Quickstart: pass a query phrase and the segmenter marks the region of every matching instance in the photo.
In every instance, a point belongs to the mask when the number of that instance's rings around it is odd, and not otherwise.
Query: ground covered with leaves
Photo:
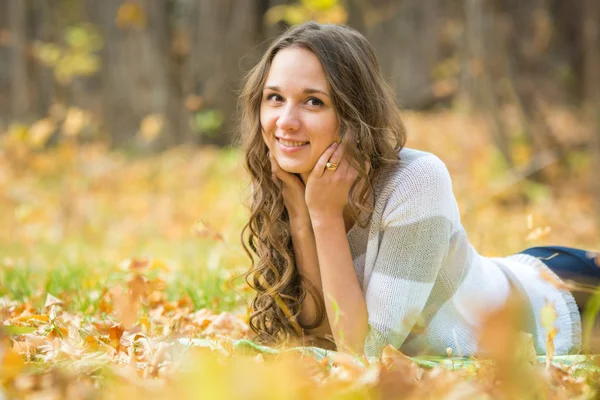
[[[449,349],[449,357],[409,358],[389,346],[380,359],[368,359],[311,348],[273,349],[252,346],[247,320],[250,293],[242,276],[250,264],[238,240],[246,217],[247,181],[238,149],[177,148],[153,155],[109,150],[105,145],[70,134],[53,138],[54,142],[42,149],[43,125],[13,126],[4,135],[0,150],[0,264],[0,397],[41,399],[152,398],[268,399],[291,398],[595,398],[600,380],[599,361],[590,356],[537,358],[522,334],[500,328],[510,320],[502,313],[491,318],[482,340],[495,349],[485,358],[457,358],[456,349]],[[408,146],[434,152],[448,165],[470,242],[484,255],[497,256],[512,254],[530,246],[555,243],[592,250],[599,247],[599,231],[590,188],[595,179],[587,152],[573,153],[562,163],[544,169],[544,180],[515,179],[490,143],[483,122],[456,112],[422,115],[405,114],[409,135]],[[564,141],[578,140],[579,125],[573,115],[556,111],[551,122]],[[524,146],[516,160],[524,166],[532,155]],[[596,346],[595,337],[589,336],[590,347]]]

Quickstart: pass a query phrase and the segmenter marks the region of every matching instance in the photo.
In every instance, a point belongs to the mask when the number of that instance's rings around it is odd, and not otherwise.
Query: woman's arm
[[[366,303],[355,272],[344,221],[344,209],[347,205],[350,188],[358,177],[358,173],[343,156],[343,146],[334,143],[323,152],[307,180],[305,199],[314,233],[322,286],[329,323],[338,351],[348,351],[363,355],[365,339],[368,333],[368,316]],[[332,169],[326,166],[329,161],[336,166]]]
[[[290,222],[292,234],[292,239],[296,264],[299,273],[306,286],[312,285],[316,290],[318,296],[323,300],[323,292],[320,271],[314,234],[309,217],[305,218],[292,218]],[[299,316],[299,322],[303,325],[308,325],[315,322],[317,315],[317,304],[308,291],[302,304]],[[332,347],[332,343],[327,341],[325,338],[331,335],[331,330],[326,314],[323,324],[313,329],[305,331],[308,335],[313,336],[317,339],[315,344],[321,347]]]
[[[317,296],[323,301],[323,294],[315,241],[309,213],[304,199],[305,191],[305,186],[300,178],[281,169],[274,157],[271,153],[270,158],[273,175],[281,181],[283,185],[282,192],[285,206],[288,212],[296,267],[305,286],[314,288]],[[305,330],[306,335],[312,336],[315,345],[326,348],[333,348],[332,343],[326,338],[331,336],[331,332],[326,314],[323,324],[313,329]],[[315,322],[317,315],[317,302],[312,297],[309,290],[302,304],[298,320],[303,325],[310,325]]]
[[[320,268],[320,274],[329,323],[337,346],[338,351],[348,350],[356,354],[364,354],[364,344],[368,331],[368,317],[366,303],[355,272],[352,260],[350,248],[347,238],[343,215],[338,215],[311,215],[312,223],[317,246],[318,261]]]
[[[273,174],[282,180],[284,202],[289,215],[296,266],[302,279],[309,285],[313,285],[324,301],[327,314],[326,323],[308,332],[318,338],[333,334],[337,350],[349,350],[359,354],[363,353],[364,341],[368,331],[368,322],[366,304],[354,270],[350,249],[346,234],[343,211],[348,199],[348,192],[358,174],[342,157],[341,146],[336,153],[337,143],[333,143],[323,154],[308,179],[311,187],[310,191],[297,177],[282,170],[272,155],[271,160]],[[308,294],[301,307],[299,319],[304,325],[314,322],[316,315],[316,303]],[[339,164],[339,169],[334,179],[330,171],[324,176],[325,165],[330,160]],[[318,345],[328,347],[322,340]]]

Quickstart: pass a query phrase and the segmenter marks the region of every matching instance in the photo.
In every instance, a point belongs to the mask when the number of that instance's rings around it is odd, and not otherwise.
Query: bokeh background
[[[11,121],[32,122],[47,115],[55,104],[78,107],[92,114],[102,135],[116,145],[130,145],[145,118],[153,114],[166,133],[156,142],[159,148],[185,143],[214,143],[225,146],[231,142],[236,95],[240,79],[276,35],[289,25],[311,20],[347,24],[364,33],[376,48],[383,69],[404,108],[418,110],[447,109],[460,103],[489,116],[495,142],[504,159],[512,166],[515,157],[510,148],[510,130],[499,114],[508,105],[520,116],[522,136],[533,148],[556,148],[560,144],[548,120],[548,107],[576,107],[597,104],[598,72],[598,6],[594,0],[529,0],[525,1],[463,0],[286,0],[109,0],[100,2],[91,0],[7,0],[0,2],[0,120],[5,131]]]
[[[6,271],[84,270],[114,266],[127,259],[153,259],[182,274],[172,276],[172,296],[187,292],[196,306],[219,305],[222,297],[227,307],[244,303],[224,288],[226,280],[248,269],[249,261],[239,245],[239,234],[246,218],[247,181],[239,148],[235,147],[236,97],[243,77],[270,43],[286,27],[309,20],[347,24],[365,34],[375,48],[383,71],[397,94],[409,132],[408,146],[434,152],[449,166],[469,240],[483,255],[504,256],[534,245],[559,244],[592,250],[600,248],[599,234],[600,218],[600,2],[594,0],[175,0],[1,0],[0,5],[0,221],[0,258]],[[29,271],[16,274],[30,285],[6,283],[1,291],[28,294],[53,286],[54,278],[32,279]],[[101,284],[93,273],[80,272],[89,287]],[[66,280],[56,290],[77,289]],[[210,281],[203,295],[197,290]]]
[[[482,329],[482,343],[492,348],[498,371],[447,361],[452,371],[435,370],[422,382],[416,365],[397,352],[388,353],[384,368],[359,369],[353,360],[336,359],[336,369],[307,356],[288,364],[266,363],[261,354],[246,363],[234,350],[233,339],[249,338],[248,312],[253,293],[242,279],[251,264],[240,243],[240,233],[248,217],[249,188],[241,151],[236,145],[236,97],[243,77],[271,42],[286,27],[309,20],[347,24],[365,34],[376,50],[383,72],[396,93],[408,131],[408,146],[432,152],[447,164],[469,241],[485,256],[504,256],[531,246],[556,244],[600,251],[600,0],[0,0],[0,398],[134,399],[195,398],[199,392],[210,398],[347,398],[371,398],[370,387],[393,396],[472,398],[476,392],[486,398],[591,398],[600,379],[596,360],[584,367],[550,368],[555,317],[552,303],[541,310],[548,339],[546,365],[537,363],[525,336],[514,336],[511,312],[494,313]],[[600,355],[600,333],[593,325],[600,308],[599,289],[580,285],[578,289],[596,293],[584,315],[584,349]],[[178,338],[209,339],[195,354],[193,369],[181,369]],[[221,347],[211,353],[206,343]]]

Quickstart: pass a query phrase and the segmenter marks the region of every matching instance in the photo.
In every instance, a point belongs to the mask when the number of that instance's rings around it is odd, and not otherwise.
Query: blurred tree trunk
[[[358,0],[352,0],[349,4],[349,21],[366,35],[376,49],[382,70],[396,92],[402,108],[424,108],[430,106],[435,100],[432,72],[439,58],[439,33],[440,21],[439,14],[442,7],[440,0],[405,0],[401,2],[382,0],[370,2]]]
[[[139,128],[140,122],[147,115],[158,114],[164,117],[166,124],[163,131],[169,134],[160,140],[160,147],[189,142],[210,142],[222,145],[230,143],[234,124],[237,92],[241,78],[246,69],[240,64],[248,64],[248,55],[257,42],[257,33],[261,25],[261,2],[242,0],[229,0],[217,2],[210,0],[180,1],[158,0],[147,0],[139,2],[143,7],[146,24],[138,29],[117,27],[115,19],[122,0],[109,0],[93,5],[98,16],[98,25],[104,27],[105,45],[102,56],[104,65],[101,76],[103,120],[117,145],[130,142]],[[191,124],[193,113],[211,110],[225,118],[218,137],[204,137],[202,132],[194,132]],[[186,99],[193,95],[200,103],[197,108],[186,109]]]
[[[191,45],[188,66],[188,73],[191,78],[191,93],[200,97],[204,108],[218,110],[225,118],[218,137],[204,137],[202,141],[222,145],[230,144],[235,126],[237,96],[237,91],[240,87],[242,77],[256,61],[258,55],[252,51],[261,40],[262,18],[265,6],[264,1],[232,0],[222,0],[218,2],[211,0],[196,0],[192,9],[190,24],[191,29],[190,40]]]
[[[552,32],[554,21],[550,4],[547,0],[532,0],[524,3],[514,0],[503,0],[497,2],[509,26],[505,53],[510,65],[506,75],[514,92],[518,108],[522,117],[522,128],[535,154],[545,150],[550,150],[556,153],[559,160],[564,160],[564,152],[563,145],[559,142],[544,113],[544,99],[551,96],[547,83],[553,78],[554,69],[549,54],[552,41]]]
[[[27,55],[26,51],[27,41],[27,28],[26,24],[27,10],[27,2],[20,0],[8,0],[8,30],[10,37],[10,54],[9,69],[11,74],[9,84],[10,118],[22,121],[26,119],[30,102],[27,72]]]
[[[115,145],[132,143],[144,117],[155,113],[165,120],[163,134],[152,146],[162,147],[185,142],[227,144],[231,142],[236,115],[236,101],[241,79],[284,26],[263,26],[263,15],[271,6],[298,2],[291,0],[0,0],[0,121],[29,120],[42,117],[58,95],[64,103],[98,112]],[[582,20],[593,15],[596,0],[528,0],[347,0],[348,24],[364,33],[376,49],[383,72],[397,93],[400,104],[405,108],[426,109],[452,97],[454,93],[440,95],[437,72],[442,60],[456,63],[466,84],[476,104],[487,110],[499,149],[510,158],[508,137],[500,111],[509,103],[516,104],[522,115],[523,131],[536,152],[548,148],[560,148],[546,116],[546,104],[571,104],[590,99],[590,73],[589,36],[582,28]],[[29,52],[33,39],[64,44],[62,37],[67,26],[90,22],[103,32],[102,69],[96,76],[76,79],[67,86],[56,84],[51,69],[40,64]],[[127,27],[116,23],[118,13],[123,4],[142,8],[144,23]],[[223,117],[221,127],[204,130],[200,121],[205,112]],[[466,45],[459,46],[462,30]],[[459,72],[450,72],[452,81]]]
[[[352,27],[360,32],[364,34],[366,30],[365,22],[365,16],[368,11],[367,7],[368,7],[366,0],[347,0],[348,18],[348,25]]]
[[[9,97],[5,94],[8,94],[10,90],[10,81],[11,75],[9,59],[10,61],[10,35],[8,27],[8,14],[9,2],[5,1],[0,1],[0,131],[9,120],[10,113],[11,115]]]
[[[55,99],[56,89],[52,70],[37,60],[34,60],[32,71],[32,80],[35,84],[35,89],[32,94],[35,100],[35,112],[38,117],[44,116]],[[35,40],[39,40],[48,43],[56,40],[53,28],[55,28],[53,14],[49,2],[44,1],[40,1],[32,4],[31,20],[32,36]]]
[[[578,103],[584,99],[585,86],[584,77],[584,33],[582,27],[584,1],[580,0],[576,1],[552,0],[551,4],[555,35],[554,33],[553,37],[555,50],[554,55],[558,60],[568,67],[569,74],[565,84],[567,90],[574,101]]]
[[[103,120],[115,144],[120,145],[132,142],[143,118],[152,114],[159,114],[167,123],[163,131],[170,132],[169,136],[161,138],[160,143],[164,145],[179,143],[188,137],[179,112],[183,100],[180,96],[177,83],[172,82],[175,73],[171,73],[170,34],[169,20],[171,16],[169,6],[171,2],[167,0],[145,0],[138,3],[142,8],[144,19],[139,25],[118,27],[116,23],[117,12],[122,4],[122,0],[107,0],[93,4],[98,21],[98,25],[104,28],[105,45],[102,52],[102,67],[100,79],[102,102]]]
[[[599,26],[600,22],[600,5],[597,0],[585,0],[582,25],[583,31],[585,56],[584,57],[584,81],[586,85],[585,98],[585,106],[591,126],[594,157],[594,168],[596,173],[591,176],[592,181],[591,184],[595,191],[597,206],[597,218],[600,223],[600,182],[597,172],[600,171],[600,30]]]
[[[496,86],[495,69],[497,61],[495,52],[494,33],[495,15],[483,0],[466,0],[464,4],[465,32],[465,47],[463,51],[463,61],[466,73],[464,77],[469,97],[474,108],[483,112],[489,122],[492,139],[507,165],[512,168],[514,164],[510,144],[510,140],[507,129],[501,114],[501,105]]]

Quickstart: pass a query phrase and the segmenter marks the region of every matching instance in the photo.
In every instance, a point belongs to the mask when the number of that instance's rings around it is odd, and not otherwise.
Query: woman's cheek
[[[266,145],[270,152],[271,150],[272,152],[272,142],[269,138],[269,135],[265,134],[264,130],[262,134],[263,141]]]

